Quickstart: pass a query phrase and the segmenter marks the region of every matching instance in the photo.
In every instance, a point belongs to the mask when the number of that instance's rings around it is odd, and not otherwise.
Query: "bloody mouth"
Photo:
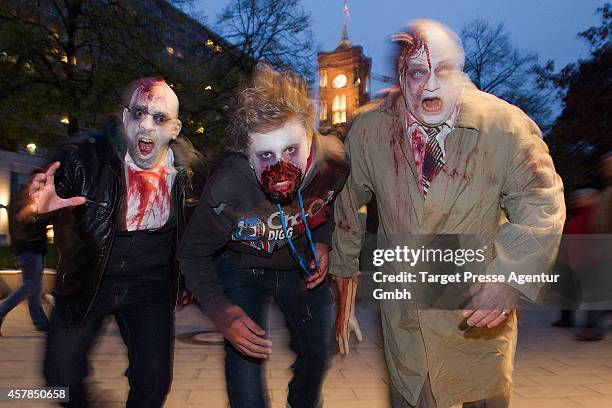
[[[138,147],[140,152],[143,157],[145,157],[151,154],[155,146],[155,144],[152,139],[146,138],[141,138],[138,142]]]
[[[262,171],[260,178],[262,186],[265,193],[275,201],[283,201],[291,198],[299,183],[302,178],[302,170],[292,163],[284,161],[280,161]]]
[[[421,105],[424,111],[428,113],[436,113],[440,111],[441,111],[443,104],[441,99],[437,97],[433,98],[428,98],[424,99],[421,103]]]
[[[280,193],[287,192],[293,189],[294,183],[293,185],[293,181],[289,180],[281,180],[283,181],[278,181],[274,183],[271,187],[271,189]]]

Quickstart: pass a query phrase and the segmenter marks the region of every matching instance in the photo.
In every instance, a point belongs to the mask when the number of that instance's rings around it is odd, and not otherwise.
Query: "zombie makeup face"
[[[425,125],[436,126],[445,122],[452,114],[462,90],[464,79],[463,68],[464,54],[459,41],[450,30],[434,22],[421,21],[418,25],[414,26],[412,32],[398,35],[394,38],[400,44],[400,53],[398,61],[398,71],[400,86],[409,109],[415,119]]]
[[[181,121],[177,118],[178,114],[179,104],[177,96],[163,80],[155,79],[145,79],[140,81],[131,98],[129,105],[123,112],[123,120],[128,152],[136,164],[143,169],[154,168],[165,160],[170,142],[178,136],[182,126]]]
[[[248,155],[251,166],[254,170],[265,194],[274,202],[284,203],[292,199],[300,185],[305,173],[311,145],[311,139],[303,125],[298,120],[290,120],[282,127],[271,132],[250,134],[250,143]]]

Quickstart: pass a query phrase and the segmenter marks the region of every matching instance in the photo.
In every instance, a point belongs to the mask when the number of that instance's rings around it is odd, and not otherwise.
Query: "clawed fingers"
[[[339,346],[339,353],[342,355],[348,354],[350,350],[349,347],[348,340],[347,336],[340,336],[336,338]]]
[[[63,202],[66,207],[74,207],[82,205],[86,203],[86,198],[84,197],[71,197],[73,198],[64,199]]]
[[[35,191],[40,190],[46,184],[47,178],[46,174],[42,173],[39,173],[32,179],[28,193],[31,194]]]
[[[16,215],[16,219],[21,222],[27,221],[29,218],[38,213],[38,207],[36,203],[32,203],[32,204],[27,205],[20,210]]]
[[[54,176],[55,173],[60,166],[60,162],[59,161],[55,161],[49,165],[45,171],[44,176],[45,174],[46,178],[50,178]]]
[[[360,342],[363,340],[363,336],[361,331],[359,325],[355,322],[352,328],[358,341]]]

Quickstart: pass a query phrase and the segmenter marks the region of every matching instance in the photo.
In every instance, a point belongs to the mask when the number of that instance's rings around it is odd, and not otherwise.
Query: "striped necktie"
[[[436,137],[442,130],[443,126],[437,127],[423,127],[427,135],[427,143],[422,168],[422,181],[424,198],[426,197],[430,184],[438,173],[444,164],[443,156],[441,148]]]

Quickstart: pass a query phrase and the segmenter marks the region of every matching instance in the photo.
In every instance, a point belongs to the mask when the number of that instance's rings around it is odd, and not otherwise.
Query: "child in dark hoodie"
[[[290,383],[287,404],[292,408],[321,406],[321,385],[332,354],[334,311],[333,297],[326,279],[333,222],[332,201],[344,184],[349,171],[343,146],[338,139],[320,136],[313,127],[314,115],[306,84],[293,74],[276,72],[267,67],[258,69],[237,95],[235,110],[228,129],[228,149],[231,153],[209,181],[187,229],[179,256],[180,264],[188,286],[226,339],[226,374],[229,399],[232,407],[267,407],[261,364],[271,353],[271,343],[266,337],[266,323],[269,306],[274,299],[284,313],[291,336],[291,345],[297,356],[293,369],[294,375]]]

